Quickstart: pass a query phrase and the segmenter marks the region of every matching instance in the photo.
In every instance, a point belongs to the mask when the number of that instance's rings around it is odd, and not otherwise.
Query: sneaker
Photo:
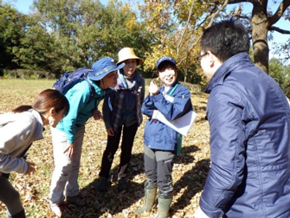
[[[51,202],[50,207],[51,211],[56,215],[54,216],[61,217],[64,215],[65,209],[65,205],[63,204],[58,204],[60,205],[52,203]]]
[[[79,196],[81,195],[79,195],[71,197],[67,196],[66,198],[67,202],[68,202],[75,205],[79,206],[83,206],[87,203]]]
[[[109,185],[109,183],[108,179],[104,177],[100,177],[99,183],[97,188],[98,190],[98,191],[102,192],[106,191]]]
[[[118,191],[123,191],[128,189],[128,184],[126,179],[124,178],[120,178],[118,182]]]

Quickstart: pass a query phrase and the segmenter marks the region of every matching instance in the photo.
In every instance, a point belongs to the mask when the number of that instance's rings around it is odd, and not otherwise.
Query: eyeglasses
[[[205,52],[205,53],[197,57],[197,60],[200,62],[202,58],[208,54],[208,52]]]

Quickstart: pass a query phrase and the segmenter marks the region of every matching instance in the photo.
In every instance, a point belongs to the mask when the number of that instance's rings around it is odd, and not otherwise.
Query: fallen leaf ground
[[[112,184],[106,193],[99,193],[96,189],[101,162],[102,153],[106,145],[106,134],[105,127],[102,121],[93,121],[91,118],[86,125],[86,132],[84,140],[79,180],[81,194],[85,200],[88,206],[78,207],[67,203],[67,212],[65,217],[80,218],[97,218],[95,217],[108,218],[112,217],[119,218],[133,218],[138,216],[134,215],[134,211],[142,205],[144,196],[143,187],[145,179],[143,164],[143,137],[144,125],[147,118],[144,115],[144,122],[138,130],[134,143],[133,154],[129,172],[130,184],[130,189],[126,192],[118,192],[117,188],[116,175],[119,163],[120,149],[116,153],[111,171],[112,175]],[[170,214],[172,218],[192,218],[196,208],[197,208],[200,195],[204,185],[208,170],[209,162],[209,128],[208,123],[205,119],[205,113],[207,98],[206,94],[199,92],[192,92],[192,102],[195,110],[198,114],[197,118],[192,128],[187,136],[183,138],[183,142],[181,154],[176,156],[172,175],[174,186],[174,197],[171,205]],[[49,201],[48,197],[51,175],[54,168],[52,150],[51,136],[49,126],[44,133],[45,139],[33,143],[28,155],[28,161],[34,162],[38,168],[37,172],[29,176],[15,173],[11,173],[10,179],[13,185],[19,192],[28,217],[35,218],[41,218],[45,217],[50,218],[54,217],[49,208]],[[0,84],[0,114],[11,110],[17,106],[24,104],[31,104],[39,92],[47,88],[51,87],[54,81],[44,80],[35,81],[33,80],[11,80],[1,79]],[[4,205],[0,201],[0,217],[7,217]],[[155,204],[153,211],[146,217],[153,217],[156,213],[157,209]]]

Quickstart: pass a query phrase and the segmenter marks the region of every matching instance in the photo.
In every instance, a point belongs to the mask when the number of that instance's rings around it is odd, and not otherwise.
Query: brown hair
[[[69,103],[66,97],[58,91],[53,89],[47,89],[43,91],[38,95],[36,100],[33,105],[22,105],[12,110],[13,113],[20,113],[26,111],[30,109],[34,109],[35,110],[41,114],[45,114],[50,108],[54,107],[57,114],[61,110],[65,109],[65,113],[63,114],[67,114],[69,110]]]

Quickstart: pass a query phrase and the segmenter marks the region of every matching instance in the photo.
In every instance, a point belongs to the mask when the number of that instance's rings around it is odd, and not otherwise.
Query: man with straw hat
[[[103,154],[101,170],[99,174],[100,178],[98,186],[98,190],[102,192],[106,191],[106,190],[110,184],[110,171],[114,156],[118,148],[121,135],[122,135],[121,153],[120,164],[118,172],[118,190],[120,191],[127,190],[128,186],[126,175],[131,156],[134,138],[138,128],[142,122],[141,106],[144,98],[145,86],[144,79],[140,76],[136,67],[142,64],[143,60],[137,56],[132,48],[125,47],[119,51],[117,65],[125,63],[125,65],[122,69],[118,70],[118,80],[117,85],[114,90],[112,90],[106,94],[103,106],[103,120],[104,120],[108,135],[107,140],[107,146]]]

